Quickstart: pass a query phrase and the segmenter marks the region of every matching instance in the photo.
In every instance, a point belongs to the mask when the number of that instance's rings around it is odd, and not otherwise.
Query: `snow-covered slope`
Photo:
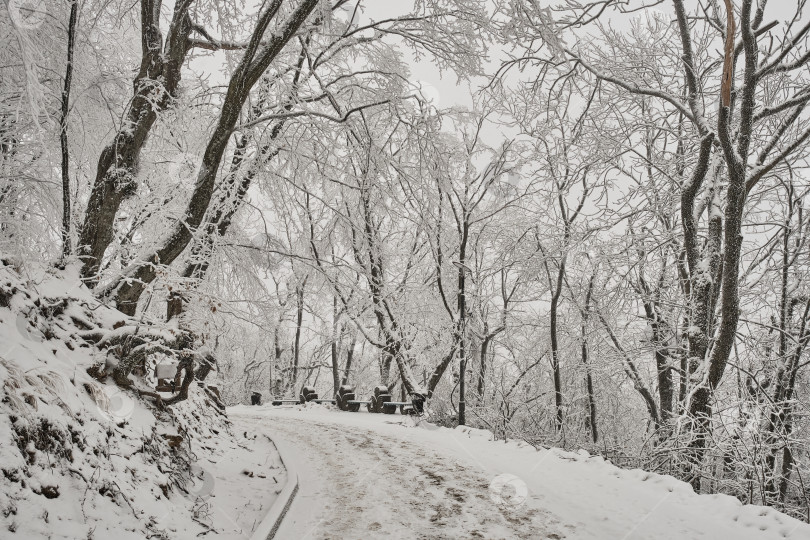
[[[316,484],[306,504],[323,509],[320,514],[309,511],[312,519],[301,518],[295,530],[295,538],[421,538],[566,538],[584,540],[673,539],[751,540],[810,539],[810,525],[766,507],[743,505],[731,496],[696,495],[688,484],[671,477],[635,470],[622,470],[598,457],[552,449],[537,450],[523,442],[493,442],[490,432],[467,428],[449,429],[412,421],[409,417],[340,412],[310,404],[305,407],[236,407],[228,411],[241,424],[272,431],[273,437],[296,450],[298,467],[315,471],[309,476]]]
[[[231,433],[230,424],[204,389],[194,384],[188,400],[165,408],[157,407],[153,398],[139,396],[138,388],[154,388],[153,358],[128,390],[120,388],[107,377],[103,381],[88,374],[88,367],[97,371],[107,363],[106,354],[81,336],[109,336],[131,325],[162,332],[173,331],[126,318],[119,312],[99,304],[80,283],[75,272],[39,268],[18,270],[0,262],[0,530],[0,538],[35,539],[39,538],[92,539],[194,538],[207,530],[223,538],[245,538],[262,517],[286,479],[273,444],[265,437]]]

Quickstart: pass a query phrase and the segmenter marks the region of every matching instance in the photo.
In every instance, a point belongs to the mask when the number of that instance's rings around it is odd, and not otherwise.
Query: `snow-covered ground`
[[[218,437],[202,443],[203,451],[193,469],[199,474],[190,490],[192,497],[197,499],[194,511],[198,512],[201,521],[212,527],[205,537],[232,540],[243,540],[249,538],[267,513],[287,480],[286,471],[272,442],[265,435],[239,432],[232,438],[228,436]],[[198,538],[202,532],[188,529],[170,534],[170,538]]]
[[[108,361],[103,351],[82,336],[92,333],[108,335],[137,322],[99,304],[75,277],[46,270],[24,273],[0,264],[0,539],[133,539],[250,538],[290,480],[298,477],[300,488],[275,538],[281,540],[316,539],[512,538],[587,539],[810,539],[810,526],[765,507],[744,506],[728,496],[696,496],[688,485],[667,476],[618,469],[600,458],[555,450],[537,450],[520,442],[496,442],[483,430],[439,428],[409,417],[342,412],[314,404],[286,407],[231,407],[232,426],[211,403],[209,392],[194,384],[188,400],[163,410],[131,388],[122,388],[87,371]],[[146,389],[154,387],[151,364],[134,382]],[[274,443],[279,447],[289,470],[285,470]],[[149,326],[148,331],[172,331]]]
[[[86,369],[105,365],[105,353],[81,337],[85,331],[112,334],[120,323],[136,322],[101,304],[80,284],[75,272],[58,273],[46,268],[35,268],[20,272],[0,262],[0,539],[117,540],[219,538],[248,539],[286,482],[286,472],[271,441],[265,435],[235,431],[198,384],[191,387],[189,399],[161,411],[150,398],[139,396],[135,388],[123,389],[109,379],[95,379]],[[132,383],[154,389],[154,380],[148,373]],[[155,329],[138,321],[146,331]]]
[[[729,496],[696,495],[689,485],[673,478],[636,470],[621,470],[600,458],[553,449],[539,451],[522,442],[492,442],[489,432],[466,428],[448,429],[414,421],[409,417],[342,412],[311,404],[286,407],[233,407],[228,412],[240,428],[271,435],[301,478],[301,489],[277,538],[316,539],[337,538],[510,538],[600,540],[692,539],[745,540],[810,539],[810,526],[767,507],[744,506]]]

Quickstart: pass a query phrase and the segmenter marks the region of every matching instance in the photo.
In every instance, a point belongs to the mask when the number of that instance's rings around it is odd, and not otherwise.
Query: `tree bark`
[[[352,365],[354,353],[354,349],[356,345],[357,337],[357,333],[353,334],[351,343],[347,351],[346,358],[346,362],[342,379],[341,384],[345,385],[348,384],[349,379],[351,372]]]
[[[337,396],[340,385],[339,364],[339,350],[338,327],[339,320],[338,303],[338,298],[333,296],[333,316],[331,342],[330,344],[331,352],[331,362],[333,381],[334,395]]]
[[[297,375],[299,366],[300,352],[300,343],[304,306],[304,294],[307,278],[304,278],[303,282],[296,286],[296,328],[294,340],[293,360],[292,369],[292,386],[294,390],[297,386]]]
[[[459,397],[458,420],[459,425],[466,425],[466,386],[467,346],[466,334],[467,330],[466,279],[466,252],[470,226],[467,207],[463,206],[463,222],[461,226],[461,234],[459,250],[459,260],[457,280],[458,284],[457,303],[458,323],[457,327],[458,335],[458,351],[460,359],[459,368]]]
[[[720,295],[720,314],[722,318],[708,362],[704,379],[692,394],[689,412],[695,423],[695,431],[690,447],[693,451],[693,467],[699,467],[703,459],[711,428],[712,405],[711,401],[715,391],[721,380],[734,344],[739,318],[739,270],[742,251],[742,220],[747,192],[746,183],[747,160],[750,147],[756,91],[758,54],[755,36],[751,24],[752,0],[744,0],[741,9],[741,29],[745,64],[740,102],[740,117],[736,148],[732,141],[731,113],[730,106],[721,104],[718,116],[718,135],[728,174],[727,198],[723,221],[725,225],[723,262]],[[692,483],[697,491],[700,487],[700,475],[697,470],[692,472]],[[732,50],[726,55],[725,63],[733,62]],[[729,31],[733,31],[733,24],[729,24]],[[734,16],[730,11],[729,20]]]
[[[562,430],[564,418],[564,408],[559,355],[558,332],[558,309],[562,288],[563,281],[565,274],[565,256],[564,254],[558,270],[556,284],[553,289],[550,307],[550,317],[549,326],[551,350],[551,363],[555,397],[555,430],[558,432]]]
[[[586,376],[585,380],[588,399],[587,415],[587,427],[593,442],[597,443],[599,438],[597,420],[597,413],[595,396],[592,377],[588,355],[587,328],[591,307],[591,301],[596,275],[594,272],[590,278],[582,314],[581,333],[581,358],[585,371]]]
[[[70,108],[70,98],[73,74],[73,63],[78,15],[78,0],[72,0],[69,18],[68,31],[67,59],[61,105],[60,130],[61,161],[63,214],[62,225],[62,259],[64,260],[72,253],[71,240],[71,211],[69,161],[68,130],[68,119]]]
[[[494,337],[488,333],[481,342],[479,354],[479,368],[477,384],[477,392],[480,400],[483,404],[484,398],[484,386],[486,377],[487,363],[487,356],[489,352],[489,344]]]

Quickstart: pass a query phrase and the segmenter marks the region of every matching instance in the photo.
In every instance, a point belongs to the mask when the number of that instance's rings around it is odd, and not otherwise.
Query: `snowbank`
[[[195,538],[199,533],[214,532],[221,538],[244,538],[261,519],[287,478],[270,439],[252,434],[234,434],[212,391],[194,383],[187,400],[168,407],[159,407],[153,398],[142,397],[139,390],[154,390],[154,359],[150,356],[130,389],[120,388],[107,377],[103,382],[87,373],[97,373],[111,360],[87,336],[104,343],[135,327],[169,340],[173,330],[130,319],[115,310],[99,304],[79,280],[75,269],[60,271],[41,269],[18,271],[0,262],[0,524],[0,538],[130,539],[157,538]]]

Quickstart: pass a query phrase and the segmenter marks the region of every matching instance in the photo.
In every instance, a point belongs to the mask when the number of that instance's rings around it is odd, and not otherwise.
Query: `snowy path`
[[[744,506],[727,496],[696,496],[687,485],[672,478],[638,471],[619,470],[601,459],[556,450],[538,451],[522,443],[491,442],[482,430],[436,428],[425,423],[417,427],[408,417],[330,411],[318,406],[297,407],[236,407],[228,412],[238,425],[270,435],[293,459],[301,474],[302,488],[278,538],[323,539],[383,537],[389,539],[442,538],[601,539],[605,540],[678,539],[810,539],[810,526],[764,507]],[[506,504],[496,505],[491,498],[491,481],[504,473],[516,475],[527,489],[527,497],[512,504],[505,491]]]
[[[488,487],[491,480],[483,471],[426,447],[384,436],[365,428],[344,429],[340,425],[274,414],[271,418],[235,417],[240,428],[259,430],[263,423],[288,456],[294,450],[298,462],[307,468],[301,479],[301,488],[293,508],[285,521],[299,519],[294,528],[280,531],[278,538],[338,539],[384,537],[388,539],[445,538],[564,538],[549,524],[554,520],[528,505],[516,510],[500,510],[489,500]]]

